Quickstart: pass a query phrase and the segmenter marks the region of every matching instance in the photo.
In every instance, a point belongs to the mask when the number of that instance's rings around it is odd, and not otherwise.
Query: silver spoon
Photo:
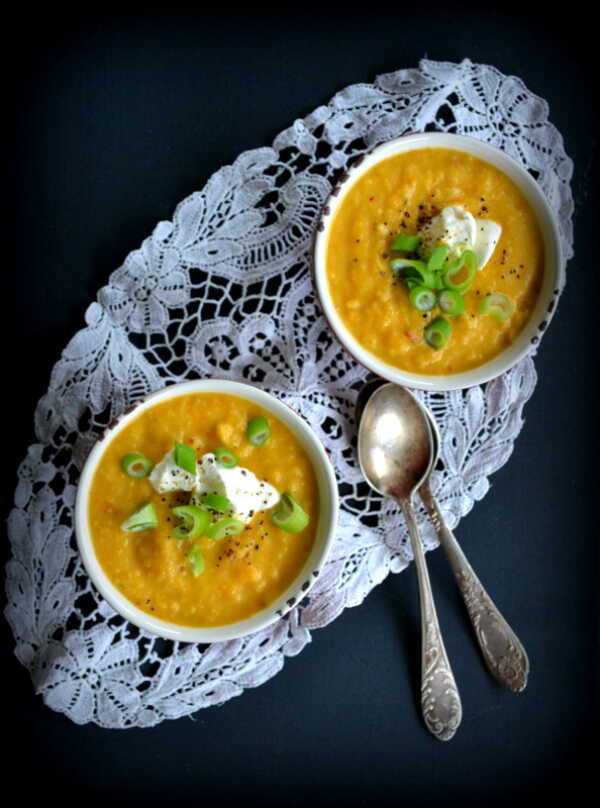
[[[480,582],[451,530],[446,525],[436,500],[431,490],[428,473],[419,488],[419,494],[429,513],[454,574],[468,612],[484,659],[490,672],[498,682],[515,692],[523,691],[527,683],[529,668],[528,657],[522,645]],[[366,403],[375,390],[385,383],[379,379],[373,379],[365,384],[359,393],[356,405],[356,419],[358,423]],[[422,408],[429,420],[433,446],[433,458],[430,471],[435,467],[439,452],[439,434],[435,420],[426,409]]]
[[[529,664],[527,655],[522,645],[482,585],[457,541],[453,533],[447,526],[431,489],[428,475],[419,487],[419,494],[429,513],[454,574],[468,612],[481,652],[490,672],[498,682],[515,692],[523,691],[527,683]],[[439,452],[439,433],[434,419],[429,415],[435,459],[431,469],[435,466]]]
[[[358,437],[358,458],[365,479],[378,493],[396,498],[401,506],[409,531],[418,578],[421,607],[422,649],[421,701],[423,717],[427,727],[439,740],[450,740],[461,722],[462,709],[458,690],[447,657],[436,613],[424,554],[412,505],[412,496],[430,472],[433,456],[431,427],[421,407],[407,390],[392,384],[386,384],[372,394],[366,403],[360,421]]]

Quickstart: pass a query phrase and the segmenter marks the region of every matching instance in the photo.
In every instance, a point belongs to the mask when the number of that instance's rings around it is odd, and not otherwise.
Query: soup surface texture
[[[318,521],[319,503],[316,477],[309,458],[293,433],[269,412],[247,400],[227,394],[196,393],[177,396],[145,410],[108,443],[91,482],[88,513],[90,529],[97,558],[113,584],[136,606],[156,617],[185,626],[219,626],[245,619],[269,605],[293,582],[311,551]],[[157,464],[177,441],[195,447],[198,457],[222,445],[236,453],[239,464],[276,487],[280,493],[290,490],[311,517],[308,526],[299,533],[288,533],[272,524],[268,511],[260,511],[240,534],[215,541],[203,536],[182,542],[170,536],[177,521],[170,509],[190,499],[184,492],[157,493],[148,479],[133,479],[121,470],[121,459],[130,452],[142,454]],[[129,533],[120,528],[124,520],[144,503],[153,503],[158,519],[158,528]],[[267,417],[272,433],[263,446],[253,446],[246,437],[247,422],[259,416]],[[192,542],[199,545],[205,560],[204,573],[194,578],[186,549]]]
[[[431,375],[450,375],[477,367],[490,360],[515,340],[531,315],[541,287],[544,267],[543,243],[536,218],[520,189],[499,169],[467,153],[443,148],[426,148],[406,152],[389,158],[374,166],[349,189],[334,216],[326,253],[326,272],[332,302],[347,328],[362,346],[384,362],[410,372]],[[452,333],[445,346],[435,351],[423,339],[424,328],[440,311],[421,312],[411,305],[406,287],[390,270],[390,246],[398,234],[414,235],[433,216],[446,207],[455,205],[463,207],[476,218],[493,220],[502,226],[501,237],[489,261],[477,274],[471,287],[464,295],[465,313],[450,318]],[[477,312],[478,304],[487,294],[502,293],[514,301],[515,311],[504,323]]]

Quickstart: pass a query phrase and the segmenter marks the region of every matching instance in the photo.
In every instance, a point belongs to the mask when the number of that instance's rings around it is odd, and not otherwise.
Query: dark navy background
[[[591,24],[574,9],[556,17],[506,4],[495,13],[488,3],[444,11],[431,2],[418,8],[372,5],[358,12],[297,5],[304,14],[256,9],[243,13],[223,4],[222,11],[148,10],[136,12],[86,6],[85,13],[23,7],[4,34],[4,77],[16,76],[13,104],[5,86],[5,155],[8,173],[4,226],[15,257],[5,248],[2,277],[10,284],[2,311],[9,315],[3,341],[9,409],[3,420],[4,514],[9,511],[16,482],[15,470],[33,439],[33,412],[61,350],[84,323],[83,312],[116,267],[181,200],[244,150],[269,144],[276,134],[351,83],[372,81],[377,74],[415,65],[422,56],[455,61],[468,57],[522,77],[529,89],[546,98],[574,165],[576,258],[568,266],[568,284],[536,362],[539,380],[511,460],[492,479],[492,490],[462,522],[457,533],[472,562],[529,651],[532,669],[529,687],[521,696],[503,691],[484,671],[449,570],[440,551],[428,558],[447,648],[463,698],[464,720],[455,740],[441,745],[423,729],[418,708],[420,640],[416,583],[413,569],[388,579],[360,606],[314,634],[312,643],[273,680],[220,707],[146,730],[104,730],[92,725],[79,727],[44,706],[14,655],[11,631],[2,620],[7,784],[13,776],[23,797],[117,797],[143,801],[291,805],[338,800],[349,805],[522,805],[535,797],[562,794],[574,801],[598,764],[598,532],[591,515],[597,500],[597,461],[592,440],[599,424],[592,382],[597,377],[598,225],[591,198],[597,178],[597,125],[592,114],[597,47]]]

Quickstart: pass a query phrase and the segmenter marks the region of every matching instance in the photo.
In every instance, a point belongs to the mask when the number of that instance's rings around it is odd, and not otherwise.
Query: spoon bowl
[[[380,493],[401,500],[408,498],[428,475],[432,458],[431,427],[419,404],[406,389],[391,384],[385,384],[373,393],[366,404],[360,423],[358,442],[358,459],[364,476],[371,486]]]

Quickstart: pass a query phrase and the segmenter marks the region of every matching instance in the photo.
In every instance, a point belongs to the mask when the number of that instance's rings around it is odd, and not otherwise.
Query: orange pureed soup
[[[318,487],[313,467],[299,441],[276,417],[250,401],[228,394],[194,393],[175,397],[144,410],[110,442],[101,458],[90,487],[88,515],[91,535],[97,558],[113,584],[137,607],[156,617],[185,626],[219,626],[242,620],[265,608],[289,586],[301,570],[313,545],[319,514]],[[180,492],[158,494],[147,478],[137,479],[127,476],[120,466],[123,456],[137,452],[157,464],[177,441],[195,447],[198,458],[222,445],[236,453],[239,464],[281,492],[290,491],[310,516],[309,525],[297,533],[288,533],[272,524],[269,511],[259,511],[243,532],[217,541],[202,536],[181,542],[170,535],[178,521],[170,510],[190,496]],[[120,528],[124,520],[146,502],[154,504],[159,527],[131,533]],[[267,419],[272,433],[262,446],[252,446],[245,433],[249,420],[262,416]],[[194,578],[187,551],[192,542],[200,547],[205,560],[204,573]]]
[[[332,301],[345,326],[362,346],[384,362],[409,372],[431,375],[455,374],[477,367],[492,359],[515,340],[531,315],[540,290],[544,268],[544,249],[539,227],[534,214],[521,191],[503,172],[490,164],[467,153],[445,148],[425,148],[410,151],[391,157],[374,166],[352,186],[340,204],[332,223],[326,256],[326,272]],[[390,269],[391,245],[398,234],[416,235],[423,224],[447,206],[462,206],[476,218],[493,220],[502,226],[501,237],[489,261],[477,274],[471,288],[464,294],[465,312],[450,318],[451,335],[444,347],[434,350],[424,341],[423,332],[428,323],[440,314],[439,309],[423,313],[410,304],[408,290]],[[477,312],[480,301],[488,295],[497,293],[507,295],[514,304],[514,313],[503,323]]]

